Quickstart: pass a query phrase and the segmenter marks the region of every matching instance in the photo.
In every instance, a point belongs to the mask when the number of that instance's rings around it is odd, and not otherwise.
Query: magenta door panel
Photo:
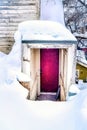
[[[58,79],[59,73],[59,50],[57,49],[41,49],[40,52],[40,70],[41,68],[40,72],[41,76],[40,74],[41,80],[41,91],[44,92],[56,92],[58,88],[58,83],[59,77]]]

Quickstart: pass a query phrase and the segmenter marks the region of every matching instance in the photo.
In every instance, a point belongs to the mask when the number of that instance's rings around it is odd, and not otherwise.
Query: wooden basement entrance
[[[54,93],[60,88],[60,100],[62,101],[66,101],[66,97],[68,96],[69,87],[74,83],[75,83],[75,67],[76,59],[75,61],[76,51],[76,45],[77,41],[73,35],[65,28],[57,22],[47,21],[35,20],[33,21],[26,21],[20,24],[18,28],[18,39],[16,40],[21,40],[22,46],[22,64],[21,69],[22,67],[22,72],[28,75],[30,78],[28,85],[29,89],[29,99],[32,100],[36,100],[37,96],[39,96],[42,92],[49,93]],[[20,35],[19,37],[19,33],[20,31]],[[65,31],[60,31],[63,30]]]

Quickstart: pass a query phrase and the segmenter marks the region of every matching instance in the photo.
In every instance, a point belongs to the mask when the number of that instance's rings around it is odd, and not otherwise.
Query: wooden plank
[[[3,18],[4,22],[6,20],[10,22],[10,19],[17,20],[15,19],[20,19],[27,20],[24,18],[32,19],[34,17],[38,18],[36,17],[38,16],[37,11],[36,13],[33,9],[33,11],[29,11],[23,12],[12,14],[5,14],[2,16],[0,16],[0,20],[1,19]],[[30,17],[31,18],[29,18],[29,17]]]
[[[11,31],[9,30],[14,31],[15,31],[17,27],[12,27],[14,26],[10,27],[6,26],[8,27],[2,27],[4,26],[1,27],[0,25],[0,31],[5,31],[3,30],[7,31],[5,30]]]
[[[7,41],[7,40],[3,42],[1,39],[0,44],[0,46],[11,46],[15,43],[11,41]]]
[[[3,31],[0,30],[0,35],[9,35],[7,34],[12,35],[14,35],[15,32],[11,30],[11,31],[6,30],[8,31],[1,30]]]
[[[24,13],[28,11],[29,12],[36,11],[36,6],[32,6],[28,7],[28,5],[26,9],[25,7],[27,6],[22,6],[20,10],[19,8],[18,10],[17,5],[15,9],[10,9],[12,10],[8,9],[10,10],[0,10],[0,15],[1,15],[5,14],[3,15],[8,14],[6,15],[13,14],[19,14],[17,13],[21,14],[19,13]],[[23,7],[23,8],[22,9],[22,7]]]
[[[11,10],[9,11],[14,10],[24,10],[35,9],[36,7],[36,5],[35,4],[31,4],[29,7],[28,3],[25,7],[25,5],[19,6],[0,6],[0,10],[8,10],[6,11]]]
[[[3,46],[0,45],[0,51],[6,54],[9,54],[11,52],[12,46],[7,46],[9,45],[5,46],[7,45]]]
[[[13,41],[12,42],[14,41],[13,37],[2,37],[4,38],[0,38],[1,41],[7,41],[5,40],[9,41]]]
[[[61,101],[66,101],[66,95],[64,83],[64,78],[60,72],[60,74],[61,86],[60,91],[60,95]]]
[[[18,19],[16,18],[20,19],[20,16],[22,18],[26,18],[30,16],[31,15],[35,15],[36,17],[37,12],[36,12],[33,10],[30,11],[29,9],[29,11],[27,10],[24,11],[25,10],[20,11],[20,14],[19,12],[15,12],[15,14],[12,13],[6,14],[1,14],[0,18],[1,17],[0,19],[5,18],[3,19],[10,19],[15,18]],[[2,16],[4,15],[4,17]]]
[[[32,3],[28,2],[22,2],[24,3],[21,2],[19,3],[7,3],[3,4],[3,2],[0,6],[27,6],[27,5],[31,6],[36,5],[35,2],[30,2]]]
[[[11,37],[15,37],[14,36],[13,34],[0,34],[0,41],[2,39],[6,39]]]
[[[10,0],[2,0],[4,1],[0,1],[0,6],[5,6],[3,5],[8,6],[17,5],[15,6],[20,5],[26,5],[28,2],[28,4],[32,4],[36,2],[36,0],[14,0],[16,1]]]
[[[6,26],[11,27],[13,26],[14,27],[18,25],[18,22],[13,22],[15,23],[10,22],[6,23],[8,22],[0,22],[0,26],[3,27],[8,27]]]
[[[26,18],[30,16],[30,15],[33,16],[31,15],[35,15],[36,17],[37,13],[38,12],[32,11],[26,11],[24,12],[16,13],[14,14],[10,13],[9,15],[5,14],[4,15],[4,19],[8,19],[6,18],[11,19],[15,19],[13,18],[17,19],[20,19],[20,16],[22,18]],[[1,15],[1,17],[2,17],[2,16]],[[33,17],[31,17],[31,18],[32,18]]]
[[[17,17],[19,18],[14,17],[4,18],[0,19],[0,23],[9,23],[7,24],[12,23],[18,23],[22,22],[26,20],[36,20],[38,16],[37,12],[36,14],[31,14],[33,13],[29,14],[29,16],[24,15],[26,16],[23,15],[22,17]]]
[[[29,43],[28,46],[30,48],[64,48],[62,49],[66,48],[65,49],[69,47],[70,47],[72,46],[67,44],[67,46],[64,42],[64,44],[58,43],[60,44],[57,43],[56,45],[55,43],[51,44],[47,43],[49,44],[44,43],[46,44],[42,43],[44,44],[36,43],[36,44],[32,42],[34,44]],[[21,43],[24,44],[28,44],[26,43]]]

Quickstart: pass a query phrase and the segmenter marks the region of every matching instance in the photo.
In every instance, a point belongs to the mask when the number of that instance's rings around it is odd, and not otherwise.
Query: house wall
[[[78,78],[85,81],[86,79],[87,81],[87,68],[77,63],[76,68],[77,71],[78,69]]]
[[[14,42],[14,34],[17,29],[18,24],[23,21],[28,20],[34,20],[39,18],[39,2],[41,1],[37,0],[0,0],[0,51],[2,51],[6,53],[9,53]]]

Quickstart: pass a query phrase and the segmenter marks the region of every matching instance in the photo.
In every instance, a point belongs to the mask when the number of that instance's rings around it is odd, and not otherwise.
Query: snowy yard
[[[0,53],[0,130],[87,130],[87,88],[87,84],[84,85],[83,83],[78,85],[73,85],[73,87],[71,87],[70,92],[77,93],[77,95],[73,97],[75,98],[68,97],[66,102],[62,102],[44,101],[30,101],[26,99],[28,93],[27,89],[23,88],[17,81],[17,75],[19,71],[20,73],[20,59],[21,61],[20,54],[20,44],[16,44],[15,42],[13,49],[9,55],[6,55],[2,53]]]
[[[87,89],[81,90],[77,96],[75,96],[75,98],[66,102],[62,102],[44,101],[30,101],[26,99],[27,94],[27,90],[20,85],[17,81],[16,81],[9,85],[4,85],[0,86],[0,129],[3,130],[14,130],[18,129],[25,130],[49,130],[47,129],[54,130],[54,129],[56,130],[60,129],[61,130],[87,130]]]
[[[3,130],[19,130],[17,129],[26,130],[59,130],[87,130],[87,89],[87,85],[86,83],[84,87],[84,84],[74,85],[76,87],[71,88],[70,92],[74,92],[79,93],[73,98],[67,98],[70,99],[66,102],[62,102],[44,101],[30,101],[26,99],[28,93],[27,89],[24,88],[17,82],[16,77],[18,71],[17,70],[19,65],[9,61],[8,59],[11,58],[12,54],[7,56],[2,53],[0,53],[0,69],[1,67],[0,74],[0,129]],[[10,69],[9,67],[10,65]],[[77,86],[77,90],[76,88]],[[82,87],[82,91],[81,89]]]
[[[31,101],[26,99],[26,98],[28,94],[28,90],[22,87],[17,80],[18,73],[20,73],[21,57],[21,49],[20,51],[21,44],[19,44],[15,43],[13,48],[11,52],[7,55],[4,54],[0,52],[0,130],[87,130],[87,83],[81,83],[77,85],[76,84],[71,87],[70,90],[71,93],[77,93],[76,95],[68,97],[66,102],[62,102],[48,101],[49,100],[43,101]],[[47,18],[43,18],[48,16],[51,11],[50,21],[51,20],[58,21],[63,24],[64,24],[62,12],[62,7],[60,3],[59,9],[55,3],[54,1],[54,6],[51,5],[52,3],[45,6],[45,9],[43,8],[42,12],[41,12],[44,17],[41,17],[41,19],[49,19]],[[20,34],[16,34],[20,36],[15,36],[16,41],[19,43],[21,38]],[[59,17],[55,17],[59,14],[57,13],[60,9]],[[42,7],[44,7],[44,4],[43,2]],[[59,5],[58,1],[56,1],[58,4]],[[44,1],[47,2],[47,0]],[[49,6],[49,11],[48,9]],[[19,39],[17,38],[20,37]]]

